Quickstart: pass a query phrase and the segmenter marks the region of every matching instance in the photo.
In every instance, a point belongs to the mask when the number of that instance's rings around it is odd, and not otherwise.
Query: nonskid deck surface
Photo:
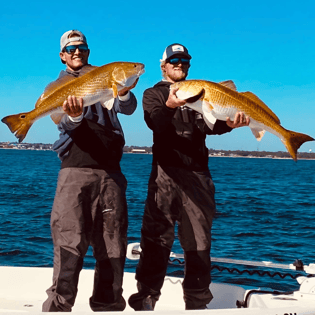
[[[298,303],[293,299],[285,301],[280,299],[274,301],[271,308],[266,308],[258,297],[255,308],[237,309],[235,305],[236,300],[242,300],[244,296],[245,290],[238,286],[212,283],[211,288],[214,298],[208,306],[212,309],[199,311],[185,311],[181,282],[182,279],[173,277],[166,277],[162,290],[162,294],[158,302],[154,311],[156,315],[163,314],[200,314],[200,313],[224,315],[227,314],[251,314],[260,315],[275,314],[279,315],[290,314],[315,314],[315,298],[311,304],[305,303],[304,304]],[[12,267],[0,266],[0,313],[3,314],[25,313],[29,312],[34,314],[41,313],[42,304],[45,300],[47,296],[45,291],[50,287],[52,279],[53,272],[52,268],[22,267]],[[86,313],[92,313],[88,301],[92,291],[94,274],[94,270],[82,270],[79,281],[78,295],[74,306],[72,312],[81,314]],[[127,301],[130,295],[136,292],[136,282],[134,273],[125,273],[124,277],[123,292],[124,297]],[[124,314],[135,314],[134,310],[127,305]],[[117,314],[117,312],[106,312],[106,314]],[[148,312],[141,312],[142,315]]]

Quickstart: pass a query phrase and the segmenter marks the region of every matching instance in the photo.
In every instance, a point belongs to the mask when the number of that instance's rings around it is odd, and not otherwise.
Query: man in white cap
[[[153,132],[153,162],[141,232],[141,250],[140,259],[136,272],[138,292],[130,296],[128,304],[136,310],[152,310],[161,293],[170,253],[174,239],[174,225],[178,222],[178,236],[185,255],[185,274],[183,284],[185,306],[187,310],[196,309],[205,309],[213,297],[209,289],[211,279],[211,266],[210,255],[212,222],[215,212],[214,186],[208,166],[208,150],[205,144],[206,135],[222,134],[230,131],[234,128],[249,125],[249,118],[242,113],[237,113],[234,120],[221,121],[217,120],[212,131],[206,124],[201,114],[185,106],[185,101],[179,100],[176,96],[176,90],[169,90],[170,84],[187,79],[191,58],[186,47],[175,43],[165,49],[161,62],[161,68],[164,79],[145,91],[143,97],[143,106],[145,120],[148,126]]]
[[[51,227],[54,246],[54,264],[53,285],[47,290],[48,298],[43,304],[43,312],[71,311],[76,298],[79,275],[83,265],[83,259],[90,244],[93,248],[93,253],[96,260],[93,294],[90,299],[90,306],[93,311],[123,311],[127,303],[122,296],[122,285],[127,243],[127,213],[126,190],[127,182],[119,167],[125,141],[122,129],[117,117],[117,112],[129,115],[135,111],[137,104],[136,97],[129,91],[134,86],[121,90],[115,101],[112,109],[108,110],[99,103],[83,108],[83,100],[70,95],[64,102],[63,109],[66,113],[59,124],[60,138],[54,143],[53,148],[58,154],[61,161],[61,169],[59,173],[57,187],[51,217]],[[72,30],[63,34],[60,41],[60,59],[66,66],[66,70],[61,72],[57,80],[72,80],[90,71],[93,67],[88,64],[89,50],[86,38],[79,30]]]

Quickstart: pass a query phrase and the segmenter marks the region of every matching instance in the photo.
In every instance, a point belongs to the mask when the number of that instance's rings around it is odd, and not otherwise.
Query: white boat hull
[[[208,306],[209,310],[197,311],[185,311],[181,282],[182,278],[166,277],[162,290],[162,294],[158,302],[154,311],[156,315],[163,314],[201,314],[216,314],[220,315],[231,314],[279,315],[292,314],[315,314],[315,295],[310,293],[308,297],[301,299],[299,296],[308,294],[296,292],[293,296],[274,296],[270,294],[256,294],[252,295],[249,301],[249,308],[236,308],[236,300],[243,300],[246,290],[240,286],[214,283],[211,284],[211,291],[214,296],[214,298]],[[18,267],[12,267],[0,266],[0,314],[28,313],[41,313],[42,304],[47,298],[46,291],[51,285],[53,272],[52,268]],[[79,281],[78,295],[74,306],[72,312],[81,314],[86,313],[92,313],[88,301],[92,291],[94,274],[94,270],[82,270]],[[124,277],[123,292],[124,297],[127,301],[130,295],[136,292],[136,282],[134,273],[125,273]],[[127,304],[124,314],[135,314],[133,310]],[[117,314],[117,312],[106,312],[106,314]],[[141,312],[142,315],[148,312]]]

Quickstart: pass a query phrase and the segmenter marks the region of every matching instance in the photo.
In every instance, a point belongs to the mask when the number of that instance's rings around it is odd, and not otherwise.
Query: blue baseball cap
[[[186,47],[180,44],[176,43],[171,45],[170,45],[166,48],[160,61],[164,61],[168,59],[174,55],[181,55],[186,57],[189,59],[193,58],[190,56]]]

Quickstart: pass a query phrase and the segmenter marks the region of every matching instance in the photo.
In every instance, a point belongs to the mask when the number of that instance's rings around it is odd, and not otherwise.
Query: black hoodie
[[[174,109],[169,108],[165,105],[169,95],[169,87],[172,83],[165,81],[160,81],[153,87],[148,89],[144,92],[143,99],[144,118],[148,126],[153,132],[153,164],[158,164],[162,166],[172,166],[195,171],[201,171],[208,170],[208,150],[205,143],[206,135],[219,135],[233,130],[226,125],[225,121],[217,120],[212,131],[206,124],[201,114],[185,106]]]

